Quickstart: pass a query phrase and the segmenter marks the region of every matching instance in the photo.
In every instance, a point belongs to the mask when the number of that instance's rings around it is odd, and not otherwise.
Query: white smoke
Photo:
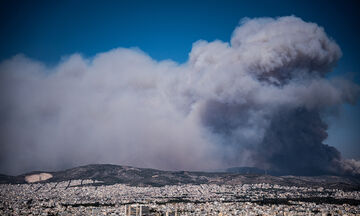
[[[342,54],[337,44],[327,36],[322,28],[313,23],[307,23],[296,17],[244,19],[234,32],[230,43],[219,41],[210,42],[199,41],[194,44],[187,63],[180,65],[172,61],[155,61],[138,49],[115,49],[87,59],[78,54],[67,57],[53,68],[20,55],[0,63],[0,99],[0,128],[1,156],[0,171],[13,174],[36,169],[59,169],[87,163],[112,163],[164,169],[206,170],[233,166],[255,166],[280,169],[273,160],[260,156],[269,133],[279,112],[302,109],[317,113],[327,108],[358,101],[359,85],[339,78],[330,81],[323,76],[332,69]],[[270,141],[273,151],[267,154],[288,153],[277,147],[276,143]],[[338,156],[330,156],[330,163],[349,164]],[[328,164],[321,163],[324,171],[328,171]],[[313,145],[322,146],[322,138]]]

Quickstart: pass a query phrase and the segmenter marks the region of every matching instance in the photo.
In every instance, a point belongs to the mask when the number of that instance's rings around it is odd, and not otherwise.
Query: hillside
[[[227,172],[201,172],[179,171],[163,171],[161,170],[104,164],[96,164],[92,165],[87,165],[56,172],[50,172],[38,171],[15,176],[0,175],[0,183],[5,184],[26,184],[25,177],[31,175],[43,173],[48,173],[52,175],[52,178],[40,182],[57,182],[75,180],[82,180],[89,179],[94,180],[94,184],[109,185],[120,183],[132,186],[157,186],[187,184],[216,184],[220,185],[225,184],[232,185],[266,183],[287,186],[323,187],[326,188],[335,188],[347,190],[360,190],[360,179],[355,177],[347,176],[314,176],[310,177],[306,176],[274,176],[262,174],[243,174]]]

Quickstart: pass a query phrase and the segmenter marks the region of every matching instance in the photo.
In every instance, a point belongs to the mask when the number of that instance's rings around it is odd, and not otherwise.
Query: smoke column
[[[327,79],[326,74],[330,72],[342,54],[338,44],[327,36],[323,28],[313,23],[308,23],[295,16],[275,18],[244,19],[234,31],[230,42],[217,41],[209,42],[200,40],[194,43],[187,62],[180,65],[170,60],[157,62],[137,48],[131,49],[118,48],[87,59],[78,54],[66,57],[54,67],[49,67],[20,54],[2,62],[0,66],[0,172],[13,174],[42,169],[61,169],[88,163],[109,163],[174,170],[210,170],[235,166],[254,166],[287,174],[311,175],[324,174],[360,174],[359,161],[342,159],[338,150],[322,143],[327,136],[327,126],[322,119],[329,109],[334,109],[345,103],[357,103],[360,87],[350,81],[339,78]]]

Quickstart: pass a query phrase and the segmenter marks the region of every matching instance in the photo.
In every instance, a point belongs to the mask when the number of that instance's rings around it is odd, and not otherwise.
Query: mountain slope
[[[291,186],[319,187],[330,188],[337,188],[347,190],[360,190],[360,179],[355,177],[345,176],[316,176],[312,177],[296,176],[275,176],[260,174],[242,174],[226,172],[201,172],[179,171],[163,171],[161,170],[104,164],[93,164],[69,169],[57,172],[46,172],[54,177],[41,182],[55,182],[75,180],[77,179],[82,180],[87,179],[96,180],[97,184],[103,184],[107,185],[120,183],[135,186],[159,186],[181,184],[227,184],[231,185],[240,184],[251,184],[264,183]],[[43,172],[32,172],[23,175],[15,176],[0,175],[0,183],[25,183],[25,177],[34,174],[45,173]]]

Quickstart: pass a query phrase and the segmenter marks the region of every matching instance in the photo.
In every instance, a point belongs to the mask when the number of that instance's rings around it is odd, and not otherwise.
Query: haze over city
[[[318,1],[290,2],[282,1],[249,3],[238,1],[176,1],[110,1],[108,5],[97,1],[40,1],[34,2],[2,1],[0,9],[2,39],[0,46],[0,173],[16,175],[36,170],[61,170],[85,164],[113,164],[169,170],[215,171],[233,167],[252,167],[292,175],[360,175],[359,94],[359,11],[352,1],[338,2]]]

